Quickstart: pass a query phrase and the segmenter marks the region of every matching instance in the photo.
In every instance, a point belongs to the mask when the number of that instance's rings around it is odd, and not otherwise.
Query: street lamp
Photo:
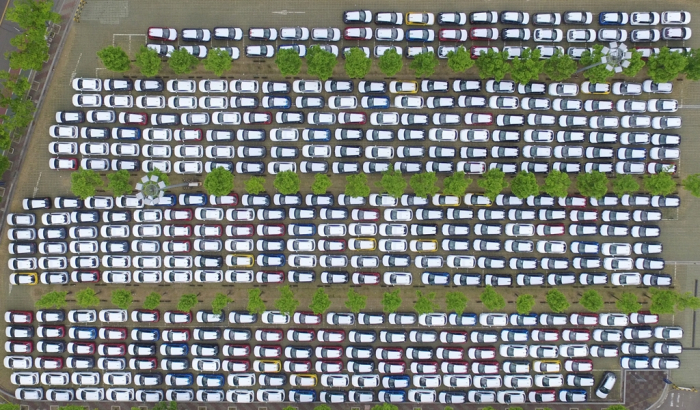
[[[146,175],[141,178],[140,182],[136,184],[135,189],[138,191],[136,196],[139,200],[143,200],[146,205],[156,205],[164,195],[166,189],[189,186],[199,186],[200,182],[194,182],[184,183],[167,186],[165,182],[160,180],[160,178],[156,175]]]
[[[622,72],[624,68],[629,67],[632,54],[624,43],[610,42],[609,47],[605,47],[601,50],[602,56],[601,61],[579,69],[576,73],[582,72],[594,67],[605,64],[606,70],[617,73]]]

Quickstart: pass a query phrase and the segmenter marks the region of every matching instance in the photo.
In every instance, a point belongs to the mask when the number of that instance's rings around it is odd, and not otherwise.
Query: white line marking
[[[40,172],[35,186],[33,192],[33,197],[35,197],[39,188],[40,179],[41,179],[42,172]]]
[[[80,60],[82,56],[82,53],[80,53],[79,57],[77,60],[75,68],[72,73],[71,76],[71,82],[72,84],[72,80],[75,78],[77,71],[77,70]]]

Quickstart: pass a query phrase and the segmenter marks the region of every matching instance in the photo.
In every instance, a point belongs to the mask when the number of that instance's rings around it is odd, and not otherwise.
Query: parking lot
[[[519,270],[524,268],[508,269],[510,263],[515,263],[515,267],[519,261],[526,264],[535,263],[532,273],[543,274],[542,281],[552,281],[548,283],[553,284],[562,276],[550,271],[552,265],[548,263],[564,263],[564,260],[551,259],[552,258],[565,257],[568,265],[562,269],[563,272],[574,271],[573,280],[578,281],[585,269],[576,269],[574,266],[580,266],[580,264],[595,263],[604,264],[604,259],[607,255],[600,255],[600,260],[596,263],[595,258],[588,260],[586,256],[569,253],[574,240],[595,241],[602,245],[604,242],[625,242],[632,243],[639,240],[630,237],[607,238],[596,235],[584,238],[574,238],[568,235],[572,225],[583,224],[581,229],[594,229],[596,234],[600,232],[601,226],[606,225],[603,215],[606,210],[608,211],[630,212],[629,218],[632,218],[632,210],[660,210],[662,218],[669,218],[677,211],[675,209],[653,209],[649,206],[637,207],[616,206],[611,208],[606,207],[591,208],[588,203],[580,208],[570,207],[576,204],[563,202],[559,205],[555,204],[555,207],[561,207],[564,219],[561,219],[560,222],[546,222],[539,218],[540,209],[550,209],[531,205],[518,206],[516,209],[509,205],[494,204],[492,207],[480,208],[480,206],[472,208],[464,201],[472,198],[459,198],[463,204],[456,208],[439,206],[438,203],[434,204],[430,201],[426,205],[402,205],[400,200],[396,208],[408,208],[411,212],[409,219],[392,220],[384,214],[384,208],[378,208],[378,221],[353,220],[352,211],[359,208],[376,208],[377,204],[365,204],[365,205],[341,204],[338,194],[341,193],[344,175],[333,176],[334,186],[331,190],[333,193],[333,203],[328,203],[325,212],[322,205],[317,205],[313,201],[328,200],[324,198],[306,198],[308,187],[312,182],[311,175],[313,174],[300,173],[302,179],[301,195],[299,207],[310,208],[315,212],[314,218],[309,221],[290,221],[286,216],[289,214],[289,206],[282,207],[274,204],[274,188],[271,187],[272,176],[267,177],[269,200],[272,203],[267,210],[274,217],[277,208],[280,208],[282,220],[266,220],[267,215],[262,209],[251,205],[258,200],[264,201],[265,197],[255,198],[251,197],[243,198],[244,190],[242,189],[242,183],[247,177],[238,175],[235,188],[238,198],[242,202],[237,205],[240,208],[253,208],[254,220],[238,220],[238,213],[231,213],[231,218],[229,217],[230,206],[220,207],[218,211],[214,209],[210,210],[212,214],[221,216],[212,217],[214,219],[194,218],[192,222],[182,222],[190,228],[182,228],[191,231],[190,234],[195,233],[191,240],[191,245],[195,249],[204,249],[196,246],[218,246],[218,248],[207,248],[207,249],[223,249],[203,257],[193,254],[188,258],[189,255],[181,255],[183,258],[179,258],[178,255],[169,255],[167,253],[158,253],[157,255],[152,252],[142,255],[130,251],[127,255],[129,263],[133,264],[132,268],[144,271],[150,268],[152,270],[169,268],[183,270],[192,269],[189,277],[188,284],[171,284],[164,287],[173,290],[171,298],[175,301],[179,293],[176,289],[186,289],[186,287],[204,286],[202,289],[206,293],[210,286],[213,290],[216,290],[216,285],[207,284],[208,278],[217,277],[217,275],[207,275],[207,268],[221,268],[217,283],[227,286],[235,294],[235,305],[237,310],[239,306],[243,309],[245,305],[245,290],[247,286],[262,286],[263,292],[267,294],[268,309],[272,307],[275,298],[271,295],[277,294],[274,288],[277,285],[267,285],[265,282],[270,277],[274,278],[275,275],[260,275],[258,272],[260,270],[288,271],[293,269],[312,268],[310,264],[317,265],[315,280],[311,284],[295,284],[297,286],[297,296],[302,302],[299,309],[304,310],[306,303],[301,296],[305,289],[312,289],[318,285],[327,286],[327,291],[338,299],[340,303],[334,303],[331,310],[342,311],[342,301],[348,285],[327,282],[336,280],[352,282],[354,271],[376,273],[380,275],[365,275],[368,278],[376,278],[383,283],[380,287],[371,287],[360,284],[358,290],[371,295],[367,311],[373,312],[381,311],[378,301],[381,298],[381,292],[387,290],[382,287],[387,285],[384,272],[397,270],[410,273],[414,286],[420,286],[422,291],[431,291],[436,288],[440,297],[443,297],[444,288],[423,283],[423,269],[439,269],[441,271],[427,276],[426,281],[437,280],[438,282],[446,277],[450,283],[454,283],[457,274],[464,273],[467,274],[466,277],[477,272],[477,277],[484,281],[494,281],[489,283],[497,285],[501,280],[511,280],[517,282]],[[270,120],[272,124],[244,124],[247,117],[250,121],[251,115],[246,115],[246,109],[233,110],[230,107],[225,110],[239,113],[241,124],[226,124],[233,125],[232,130],[245,129],[249,126],[264,131],[261,134],[268,138],[262,144],[258,142],[249,146],[259,148],[262,145],[267,152],[261,160],[264,161],[264,169],[269,172],[270,161],[281,161],[273,157],[273,152],[280,151],[283,156],[285,147],[289,152],[297,150],[296,155],[299,157],[295,159],[284,159],[284,162],[293,162],[299,171],[303,171],[302,161],[326,162],[331,174],[333,172],[334,162],[341,163],[357,163],[355,166],[362,167],[375,161],[373,167],[387,166],[382,163],[387,160],[400,161],[400,158],[367,158],[367,153],[374,155],[372,149],[367,147],[380,146],[379,152],[383,153],[391,151],[392,155],[398,155],[399,150],[405,150],[402,146],[424,149],[425,157],[410,162],[420,163],[425,170],[428,166],[428,162],[437,163],[453,163],[453,167],[460,161],[484,162],[484,169],[494,163],[502,162],[497,158],[493,158],[493,153],[500,151],[494,147],[505,145],[491,139],[480,144],[479,142],[460,140],[460,135],[458,131],[455,134],[455,141],[433,141],[428,138],[423,141],[405,141],[399,139],[402,134],[407,134],[399,129],[403,126],[387,127],[372,124],[352,124],[351,127],[359,129],[361,138],[355,141],[338,141],[334,129],[344,127],[338,124],[323,124],[323,126],[329,126],[331,133],[330,141],[321,141],[315,145],[330,145],[330,159],[306,158],[304,146],[310,144],[298,137],[296,141],[288,141],[281,145],[272,141],[272,128],[288,128],[290,125],[279,123],[277,114],[286,110],[282,108],[264,107],[262,106],[265,97],[274,96],[275,98],[280,98],[280,101],[284,100],[284,97],[291,97],[289,102],[292,107],[292,111],[301,111],[295,106],[297,98],[300,94],[293,91],[287,94],[266,94],[260,91],[252,95],[260,99],[261,107],[256,112],[270,112]],[[328,253],[323,252],[323,246],[333,246],[341,243],[338,239],[344,239],[345,246],[373,246],[377,248],[382,246],[382,239],[391,238],[381,234],[382,230],[380,223],[406,224],[406,231],[415,229],[414,233],[426,228],[429,233],[434,228],[435,233],[430,235],[439,235],[445,232],[460,232],[456,234],[446,234],[448,236],[446,239],[462,241],[460,244],[463,246],[465,241],[469,241],[470,250],[457,253],[443,249],[442,237],[438,236],[436,244],[433,244],[433,238],[423,238],[415,234],[405,238],[405,243],[402,244],[411,250],[406,249],[404,252],[409,257],[408,267],[386,265],[393,262],[385,261],[385,253],[366,248],[367,250],[358,255],[348,253],[345,259],[342,257],[342,253],[337,255],[340,257],[333,257]],[[175,154],[170,156],[174,172],[171,174],[171,180],[177,181],[177,169],[207,169],[207,161],[216,160],[215,158],[208,158],[209,147],[214,145],[206,139],[208,131],[217,129],[216,125],[202,124],[200,137],[203,137],[201,142],[195,141],[186,142],[185,148],[174,138],[166,144],[159,140],[159,145],[167,146]],[[526,258],[536,257],[534,261],[531,259],[511,259],[522,255],[515,255],[500,251],[499,253],[474,251],[475,243],[489,244],[489,242],[483,242],[490,239],[499,240],[503,247],[508,247],[506,240],[521,241],[525,247],[527,241],[532,241],[531,246],[535,249],[537,241],[555,240],[564,242],[568,249],[564,255],[545,255],[536,251],[522,256]],[[161,234],[169,230],[168,226],[172,226],[175,223],[167,221],[166,215],[170,210],[166,208],[160,209],[162,215],[158,217],[156,212],[149,213],[147,217],[156,219],[145,219],[140,226],[136,224],[136,213],[139,211],[127,210],[133,212],[134,220],[129,224],[125,239],[132,241],[132,246],[141,243],[133,241],[136,237],[128,235],[144,229],[149,238],[143,239],[144,244],[155,243],[163,250],[181,238],[165,238]],[[520,158],[508,159],[508,163],[515,162],[518,169],[523,161],[537,162],[553,168],[555,162],[567,162],[567,159],[557,159],[557,158],[526,158],[521,156],[527,150],[529,153],[532,148],[524,148],[528,145],[551,149],[554,154],[557,152],[554,149],[559,143],[532,145],[537,143],[526,143],[522,137],[519,141],[507,141],[507,148],[515,149]],[[328,232],[332,232],[332,235],[340,235],[335,237],[322,238],[321,235],[314,235],[311,242],[304,241],[306,238],[297,238],[290,235],[290,224],[313,222],[317,234],[328,228]],[[348,94],[322,92],[320,95],[329,105],[334,96],[355,96],[357,107],[352,112],[364,112],[367,122],[371,122],[371,114],[382,110],[363,109],[361,98],[368,95],[359,93],[359,81],[354,81],[353,85],[355,90]],[[459,117],[459,125],[436,123],[432,115],[428,115],[428,124],[421,128],[426,135],[430,134],[430,129],[435,127],[453,128],[458,130],[463,127],[465,116],[469,112],[466,107],[456,107],[445,114],[456,114]],[[474,232],[483,229],[496,228],[495,225],[501,225],[500,229],[506,232],[522,228],[525,230],[532,229],[533,238],[510,237],[505,234],[495,237],[485,237]],[[66,265],[75,261],[74,268],[88,266],[81,263],[95,263],[103,269],[109,269],[109,266],[104,265],[106,253],[98,252],[99,258],[79,257],[71,259],[72,253],[67,254]],[[266,231],[273,232],[278,229],[282,229],[280,239],[282,239],[281,250],[276,254],[263,251],[259,245],[260,240],[274,243],[280,240],[276,238],[267,238]],[[256,266],[254,266],[249,277],[254,285],[239,284],[230,279],[238,278],[223,271],[228,268],[230,270],[248,271],[246,270],[249,266],[246,263],[252,263],[255,260]],[[616,359],[595,359],[594,363],[596,381],[600,378],[601,370],[617,370],[620,369]],[[382,127],[382,134],[391,129],[395,134],[392,140],[368,141],[364,135],[368,129]],[[554,223],[559,230],[558,224],[561,223],[566,235],[549,238],[536,236],[538,229],[544,233],[544,225]],[[450,290],[460,289],[471,297],[466,311],[475,311],[478,313],[481,311],[481,306],[477,306],[478,295],[481,289],[462,288],[451,287]],[[359,148],[360,158],[347,160],[339,157],[335,152],[340,144]],[[430,97],[452,97],[456,101],[464,94],[451,92],[452,78],[447,81],[448,91],[442,94],[424,93],[420,91],[412,96],[423,97],[426,103]],[[457,158],[461,156],[460,146],[483,148],[486,152],[486,158]],[[506,215],[510,210],[533,210],[536,216],[529,223],[528,220],[518,221],[517,219],[509,219]],[[232,136],[232,141],[222,145],[236,147],[236,157],[229,159],[234,167],[241,163],[240,150],[246,147],[243,142]],[[291,125],[291,127],[298,127],[299,134],[304,135],[303,129],[316,125],[308,124],[309,113],[313,111],[308,109],[302,109],[302,117],[306,125]],[[293,256],[293,253],[285,250],[290,244],[307,246],[308,251],[302,255]],[[431,151],[434,156],[438,150],[432,148],[443,148],[446,151],[453,149],[455,158],[431,158]],[[72,91],[68,91],[62,96],[62,103],[57,105],[57,110],[72,110],[69,96]],[[324,275],[320,272],[326,268],[323,264],[332,266],[334,270],[347,270],[347,278],[342,275]],[[454,215],[455,209],[460,209],[467,213],[465,215],[473,213],[466,221],[449,220],[451,214]],[[499,114],[505,114],[503,109],[482,108],[475,112],[493,115],[493,120],[496,121]],[[618,148],[630,148],[626,145],[610,145],[613,158],[609,162],[613,168],[618,161]],[[104,233],[104,223],[97,223],[97,229],[101,231],[96,238],[102,246],[109,239]],[[246,225],[253,224],[251,233],[253,241],[244,237],[237,237],[238,232],[236,226],[243,230],[251,229]],[[407,289],[404,292],[404,304],[401,311],[410,311],[409,299],[412,299],[412,291]],[[614,281],[612,272],[596,265],[588,265],[589,269],[595,269],[596,273],[602,273]],[[495,220],[489,220],[491,217],[480,211],[496,211],[493,215],[498,215],[498,209],[504,209],[503,220],[499,222],[500,217],[493,217]],[[413,251],[424,246],[435,247],[437,252],[421,254]],[[512,300],[515,298],[509,294],[513,291],[512,284],[506,282],[507,287],[499,288],[502,293],[510,296],[506,298]],[[199,203],[180,203],[180,207],[191,207],[193,216],[195,213],[200,214],[196,208],[197,205],[204,205]],[[335,114],[338,121],[341,118],[343,110],[333,110],[327,106],[321,111]],[[122,141],[110,141],[109,159],[121,159],[110,154],[117,150],[114,147]],[[487,101],[492,94],[485,91],[488,86],[486,81],[483,81],[483,89],[474,95],[483,95]],[[179,94],[179,96],[195,95],[197,104],[201,103],[201,97],[206,97],[206,95],[198,90],[192,94]],[[576,160],[581,162],[581,166],[585,167],[586,163],[602,163],[606,161],[586,158]],[[150,120],[152,117],[150,114],[173,112],[171,107],[163,110],[146,110]],[[595,215],[595,220],[577,221],[570,218],[593,218],[592,213],[586,216],[585,212],[581,213],[579,211],[592,210]],[[570,295],[571,300],[577,299],[576,290],[580,285],[572,286],[570,290],[564,290]],[[179,158],[178,153],[193,152],[201,158]],[[166,276],[157,277],[157,275],[142,275],[151,281],[158,279],[162,283],[167,281]],[[593,99],[592,96],[579,94],[570,98],[581,99],[581,106],[584,102]],[[145,136],[141,140],[136,141],[142,154],[146,144],[152,143],[146,140]],[[322,220],[322,215],[335,212],[339,220]],[[642,102],[650,98],[656,97],[648,94],[631,97]],[[295,389],[304,387],[303,383],[308,383],[309,381],[299,381],[302,384],[296,387],[292,384],[291,377],[287,382],[285,389],[289,389],[290,384]],[[615,101],[626,97],[619,97],[614,95],[594,96]],[[222,94],[229,105],[231,102],[231,97],[236,98],[238,95],[234,93]],[[658,98],[676,99],[679,91],[676,88],[672,94]],[[99,160],[101,156],[77,156],[80,161],[86,159]],[[105,209],[99,210],[98,221],[102,221],[108,213]],[[38,157],[46,156],[46,147],[49,141],[46,139]],[[485,128],[492,137],[497,126],[485,125]],[[587,147],[596,147],[588,142],[588,138],[581,142],[582,150]],[[397,110],[393,107],[382,111],[398,111],[398,123],[404,110]],[[164,104],[172,96],[178,95],[164,91]],[[214,118],[213,111],[203,110],[191,111],[190,113],[208,113]],[[590,113],[584,110],[574,115],[596,116],[596,113]],[[487,268],[491,263],[505,263],[506,265],[502,269],[494,266]],[[272,257],[273,265],[268,265],[266,260],[260,259],[261,256]],[[385,92],[392,102],[399,93]],[[508,111],[508,114],[512,112],[516,115],[524,114],[527,121],[528,112],[518,111]],[[505,95],[512,96],[522,99],[527,97],[516,92]],[[541,296],[547,288],[532,290],[533,293]],[[637,223],[633,220],[623,225],[630,229]],[[585,137],[590,137],[588,133],[593,131],[587,127],[580,128],[586,134]],[[612,115],[622,117],[625,113],[609,112],[607,115]],[[251,355],[251,364],[256,359],[265,357],[265,356]],[[264,79],[258,79],[258,83],[261,88],[265,88]],[[530,127],[516,128],[524,135],[527,135],[525,130]],[[442,344],[438,343],[425,345],[435,349]],[[138,291],[151,285],[140,284],[136,289]],[[53,209],[51,212],[70,212],[71,210]],[[232,86],[231,81],[236,81],[236,77],[225,81],[227,85]],[[173,136],[176,135],[178,127],[173,127],[167,129],[172,130]],[[427,108],[416,112],[433,114]],[[454,263],[465,263],[459,271]],[[407,371],[410,370],[414,373],[410,367],[412,362],[406,361]],[[142,155],[138,158],[144,163],[149,159]],[[353,229],[359,229],[362,233],[352,235]],[[619,392],[616,391],[609,397],[618,398]],[[233,253],[239,256],[229,259],[226,256]],[[138,283],[135,271],[131,281]],[[654,147],[650,144],[643,147],[649,151]],[[509,201],[514,199],[509,197],[501,198],[501,201]],[[101,288],[108,292],[113,284]],[[287,336],[286,331],[289,328],[283,327],[283,337]],[[286,341],[278,344],[283,348],[287,347]],[[557,96],[543,96],[542,98],[556,99]],[[241,63],[248,64],[245,57],[241,57]],[[130,109],[117,109],[116,112],[131,111]],[[470,192],[476,192],[476,185],[472,185]],[[134,99],[143,94],[133,92]],[[125,212],[118,207],[113,208],[116,212]],[[354,345],[346,340],[342,346]],[[466,75],[465,78],[476,79],[474,75]],[[469,345],[464,348],[466,360]],[[104,282],[105,275],[103,270],[100,280]],[[46,169],[44,164],[48,163],[48,159],[39,165]],[[200,298],[202,307],[208,302]],[[615,286],[606,285],[606,292]],[[546,112],[551,115],[560,115],[553,111]],[[642,274],[656,273],[652,271],[642,271]],[[554,140],[558,127],[551,128],[555,131],[553,137]],[[36,295],[43,293],[41,290],[34,290]],[[385,80],[387,87],[390,87],[390,80]],[[48,191],[44,195],[57,196]],[[675,132],[682,134],[685,127]],[[126,263],[126,258],[122,258],[119,263]],[[664,131],[644,130],[651,133]],[[86,149],[99,148],[86,145]],[[278,228],[278,224],[285,224],[284,228]],[[209,261],[217,266],[205,265]],[[295,266],[293,261],[298,261],[301,265]],[[319,385],[316,392],[320,393],[322,389]],[[375,181],[375,176],[370,176],[370,181]],[[340,23],[336,23],[336,27],[344,27]],[[200,78],[194,78],[196,86]],[[105,92],[101,93],[105,98],[109,93]],[[298,259],[306,254],[309,258]],[[265,342],[267,339],[262,340],[256,338],[256,341]],[[141,130],[153,126],[139,127]],[[510,242],[511,245],[517,243],[519,247],[520,242]],[[419,81],[416,86],[419,88],[422,85]],[[180,161],[181,168],[178,168],[177,161]],[[83,143],[85,140],[79,139],[78,143]],[[89,242],[92,238],[82,238]],[[211,204],[207,204],[209,207],[217,208]],[[202,79],[212,78],[205,75]],[[404,349],[412,344],[403,345]],[[648,162],[652,162],[652,158],[647,158]],[[187,175],[181,178],[193,178]],[[362,326],[356,328],[362,332]],[[465,230],[468,225],[470,230],[468,232]],[[314,249],[308,248],[313,243]],[[27,292],[17,288],[16,291]],[[414,111],[406,110],[406,114]],[[110,124],[109,126],[118,126],[117,124]],[[343,263],[351,266],[343,267]],[[381,366],[377,360],[375,365]],[[53,140],[52,141],[68,141],[68,140]],[[484,268],[471,266],[480,265]],[[134,174],[138,176],[142,175],[136,172]],[[166,244],[164,241],[170,241],[170,244]],[[225,260],[228,266],[223,266]],[[36,288],[41,289],[42,285],[39,285]],[[525,288],[524,291],[530,291],[529,288]],[[36,216],[41,219],[39,212]],[[589,390],[589,397],[593,396]],[[313,25],[307,24],[310,29]],[[628,130],[619,130],[620,133]],[[545,261],[542,258],[551,258]],[[187,274],[181,277],[188,278]],[[291,87],[292,81],[288,80]],[[580,81],[572,81],[580,84]],[[62,191],[67,195],[68,191]],[[37,196],[41,196],[41,190]],[[205,235],[197,235],[198,232]],[[210,260],[206,256],[212,256]],[[366,267],[363,270],[360,265]],[[278,257],[280,252],[283,256]],[[165,78],[164,85],[168,79]],[[376,229],[378,233],[371,230]],[[223,236],[219,239],[217,235]],[[247,259],[249,254],[251,260]],[[125,143],[132,143],[126,140]],[[569,159],[568,162],[575,162]],[[409,201],[410,197],[404,200]],[[369,229],[363,232],[362,229]],[[112,165],[112,161],[107,162]],[[72,225],[73,223],[68,223],[67,225]],[[376,296],[375,300],[370,300]],[[345,207],[348,209],[344,210],[342,208]],[[441,330],[436,333],[439,335]],[[43,225],[37,225],[37,228]],[[524,226],[532,224],[533,226]],[[292,372],[289,372],[288,378]],[[202,161],[198,164],[195,162]],[[371,226],[376,223],[375,227]],[[437,25],[434,27],[437,30]],[[450,174],[446,173],[443,176]]]

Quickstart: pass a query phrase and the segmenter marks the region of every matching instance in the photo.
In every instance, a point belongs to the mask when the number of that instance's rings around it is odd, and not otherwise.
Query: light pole
[[[184,183],[167,186],[165,182],[161,181],[157,175],[151,175],[150,177],[147,175],[142,177],[140,182],[136,184],[135,189],[138,191],[136,197],[143,200],[146,205],[155,205],[164,195],[166,189],[189,186],[199,186],[200,182],[194,182]]]
[[[623,71],[623,69],[629,67],[632,56],[631,52],[627,51],[627,47],[624,43],[610,42],[608,47],[604,47],[601,51],[603,55],[601,61],[582,68],[577,71],[576,74],[597,66],[605,64],[607,70],[615,73],[619,73]]]

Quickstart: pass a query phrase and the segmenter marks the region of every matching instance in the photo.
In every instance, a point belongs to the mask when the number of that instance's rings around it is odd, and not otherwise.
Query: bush
[[[675,52],[671,52],[668,47],[662,47],[659,54],[650,56],[647,61],[647,74],[653,81],[658,83],[665,82],[669,82],[676,78],[679,74],[685,70],[688,63],[688,61],[684,53]]]
[[[229,303],[233,302],[233,299],[222,293],[217,293],[211,303],[212,307],[212,313],[219,315],[223,314],[223,310]]]
[[[99,306],[100,300],[95,292],[92,288],[88,288],[77,292],[76,295],[76,302],[80,307],[85,308],[96,306]]]
[[[471,57],[469,53],[464,46],[460,46],[454,51],[450,51],[447,56],[448,62],[448,66],[452,71],[456,73],[460,73],[464,72],[473,66],[475,62]]]
[[[313,296],[309,307],[315,315],[321,314],[328,310],[331,304],[330,298],[323,288],[317,288],[317,289]]]
[[[556,170],[552,170],[545,179],[545,183],[542,189],[546,194],[555,197],[566,197],[568,194],[568,189],[571,183],[570,178],[568,174]]]
[[[511,67],[508,61],[508,51],[494,52],[491,48],[485,53],[481,53],[475,63],[479,71],[480,78],[485,79],[492,78],[498,81],[502,80],[509,71]]]
[[[109,46],[97,52],[97,55],[103,64],[108,70],[116,72],[124,72],[130,69],[130,61],[129,57],[121,47],[117,46]]]
[[[316,174],[314,178],[314,182],[311,187],[313,194],[317,195],[321,195],[326,194],[327,190],[332,184],[330,177],[326,174]]]
[[[110,189],[115,197],[131,194],[133,190],[133,186],[129,183],[130,175],[128,171],[123,169],[118,171],[111,173],[107,175],[108,183],[108,189]]]
[[[283,76],[291,76],[298,75],[301,69],[302,63],[301,57],[299,55],[295,50],[291,49],[282,49],[277,52],[277,56],[275,60],[275,63]]]
[[[433,172],[424,172],[412,175],[410,179],[410,185],[414,192],[416,196],[425,198],[429,198],[433,195],[439,192],[439,188],[437,186],[437,175]]]
[[[376,184],[380,189],[381,187],[383,193],[386,193],[391,196],[398,199],[402,196],[406,188],[407,184],[400,171],[396,171],[390,168],[390,170],[382,173],[382,178]]]
[[[691,50],[691,52],[686,54],[686,58],[687,62],[686,66],[683,72],[686,74],[686,78],[692,80],[700,80],[700,50],[696,49],[695,50]]]
[[[370,193],[370,189],[367,183],[367,175],[363,173],[358,173],[360,174],[355,174],[346,176],[346,186],[344,191],[347,196],[354,197],[368,197]]]
[[[598,312],[603,308],[604,304],[603,298],[601,296],[596,290],[591,289],[584,292],[579,301],[580,304],[586,309],[592,312]]]
[[[538,79],[540,74],[544,69],[545,60],[540,59],[542,52],[538,49],[525,49],[522,52],[520,57],[516,57],[512,60],[510,73],[512,80],[520,84],[527,84]]]
[[[456,291],[454,292],[448,292],[446,295],[446,307],[447,311],[454,311],[458,315],[462,315],[465,309],[468,302],[468,298],[461,292]]]
[[[687,176],[685,180],[683,180],[682,185],[685,189],[689,191],[692,195],[696,197],[700,197],[700,174],[693,174]],[[0,175],[2,175],[2,172],[0,172]]]
[[[174,73],[180,75],[189,73],[196,68],[199,64],[200,60],[195,56],[191,54],[184,49],[177,49],[172,52],[168,62],[169,67],[172,69]]]
[[[280,297],[275,303],[275,308],[281,312],[285,314],[292,315],[294,314],[299,304],[299,302],[295,297],[293,292],[288,285],[287,285],[280,288]]]
[[[155,292],[151,292],[146,298],[143,305],[145,309],[151,310],[155,309],[160,305],[161,299],[162,296],[159,293]]]
[[[629,314],[638,312],[641,310],[642,306],[638,301],[636,294],[631,292],[625,292],[621,294],[621,296],[616,302],[616,306],[618,310],[623,313],[629,315]]]
[[[345,55],[345,63],[344,67],[348,76],[353,79],[362,79],[367,75],[371,68],[372,60],[368,57],[366,55],[363,50],[357,47],[352,47]]]
[[[417,78],[431,76],[434,72],[435,68],[438,66],[439,62],[434,53],[432,52],[424,52],[415,56],[409,65],[409,68],[414,71]]]
[[[216,167],[211,172],[206,175],[203,185],[208,194],[216,196],[224,196],[229,194],[233,190],[234,182],[234,175],[228,170],[222,167]]]
[[[360,294],[353,289],[349,289],[347,293],[347,299],[345,305],[350,311],[354,313],[358,313],[366,308],[366,301],[367,297]]]
[[[636,192],[641,188],[635,177],[629,174],[618,175],[612,180],[612,190],[614,194],[621,198],[623,196],[627,194],[632,194]]]
[[[482,175],[481,179],[479,179],[477,183],[480,187],[484,189],[484,195],[488,197],[491,201],[495,201],[496,196],[504,189],[508,187],[508,183],[504,180],[505,175],[503,171],[499,169],[495,168],[489,170]]]
[[[495,290],[491,285],[487,285],[480,295],[480,299],[486,309],[491,310],[500,310],[504,309],[505,305],[505,300],[502,295],[495,291]]]
[[[671,174],[667,172],[661,172],[661,173],[650,175],[644,175],[643,180],[645,189],[652,195],[668,196],[676,191],[676,183],[673,179]]]
[[[11,164],[10,159],[3,155],[1,156],[0,157],[0,179],[4,173],[10,168]]]
[[[532,310],[535,305],[535,300],[533,295],[527,294],[522,294],[524,295],[519,295],[516,301],[516,309],[518,314],[525,315],[529,314]]]
[[[384,292],[383,297],[381,302],[383,307],[383,311],[386,313],[393,313],[398,310],[402,303],[402,299],[400,296],[400,289],[397,288],[393,291]]]
[[[276,174],[274,182],[274,186],[281,194],[286,195],[296,194],[299,190],[300,183],[300,179],[299,175],[292,171],[283,171]]]
[[[41,296],[35,303],[35,307],[42,309],[61,309],[67,305],[66,299],[67,293],[66,291],[52,291]]]
[[[551,310],[555,313],[561,313],[567,310],[570,306],[569,302],[564,294],[558,290],[554,289],[548,291],[546,296],[546,300]]]
[[[246,191],[250,194],[256,195],[260,193],[265,191],[265,178],[260,176],[253,176],[245,183],[245,187]]]
[[[227,51],[220,49],[215,48],[211,48],[208,52],[207,57],[203,61],[204,68],[209,71],[213,73],[216,77],[221,77],[223,73],[230,70],[232,66],[232,58]]]
[[[425,295],[420,291],[416,291],[417,298],[418,298],[414,304],[414,309],[419,315],[424,314],[432,313],[439,307],[434,301],[435,296],[435,292],[431,292]]]
[[[554,54],[554,55],[545,61],[544,72],[552,81],[562,81],[570,78],[577,70],[577,64],[569,55],[565,54],[558,50]]]
[[[520,171],[516,176],[511,183],[511,192],[520,199],[524,199],[530,196],[535,196],[539,194],[540,188],[538,184],[536,179],[535,174],[524,171]]]
[[[260,314],[266,310],[265,304],[261,297],[261,290],[257,288],[253,288],[248,290],[248,302],[247,309],[250,314]]]
[[[464,171],[458,171],[447,177],[443,181],[443,195],[449,195],[458,196],[460,197],[465,195],[467,189],[471,184],[473,180],[470,178],[466,178]]]
[[[189,312],[199,303],[198,298],[196,294],[183,294],[180,298],[177,305],[177,310],[184,312]]]
[[[112,303],[121,309],[127,310],[129,307],[133,302],[133,296],[131,291],[123,289],[120,289],[112,291],[111,298]]]
[[[141,74],[147,77],[153,77],[157,75],[160,71],[162,64],[162,60],[160,55],[154,50],[148,48],[142,45],[136,55],[135,61],[135,65],[140,69]]]
[[[600,199],[606,194],[608,190],[607,186],[608,182],[607,176],[603,173],[598,171],[579,173],[576,178],[577,188],[582,196]]]
[[[378,65],[381,72],[383,73],[388,77],[392,77],[397,74],[401,70],[403,66],[403,62],[402,57],[395,49],[390,49],[385,52],[379,59]]]
[[[95,195],[96,188],[102,186],[104,183],[102,179],[95,171],[79,168],[78,170],[71,173],[71,189],[72,193],[84,200],[84,199]]]
[[[322,49],[319,46],[315,45],[309,48],[306,56],[307,66],[307,71],[309,75],[317,76],[320,80],[324,81],[331,77],[334,69],[338,62],[334,54],[331,53]]]

